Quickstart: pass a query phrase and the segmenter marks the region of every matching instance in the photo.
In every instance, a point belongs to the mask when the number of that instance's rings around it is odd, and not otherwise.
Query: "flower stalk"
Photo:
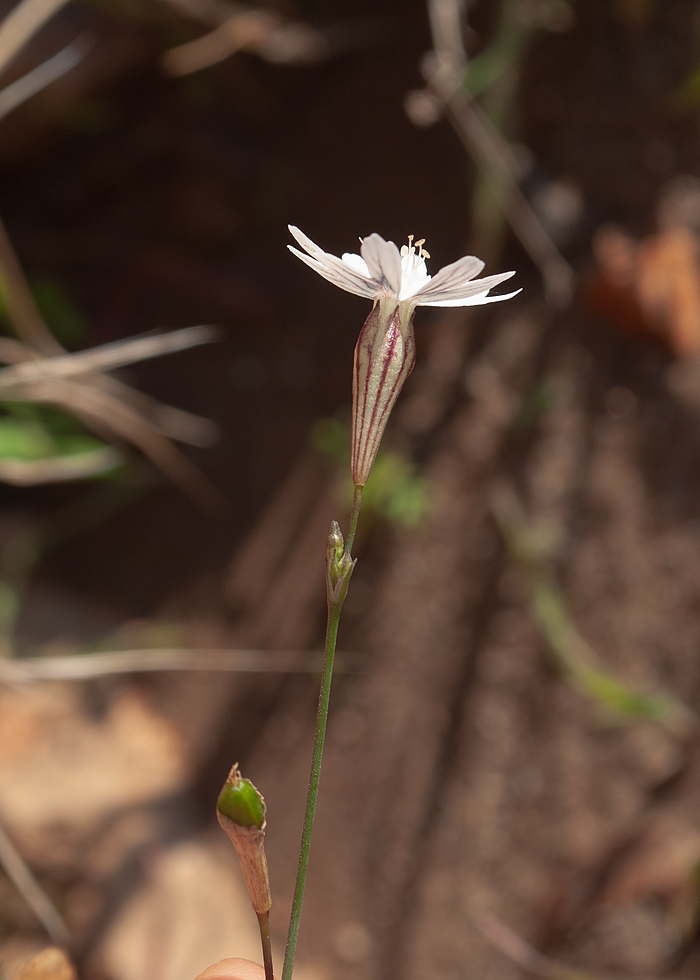
[[[358,521],[362,490],[356,491],[351,522],[352,537],[345,543],[338,524],[333,520],[329,533],[326,556],[327,620],[324,661],[317,713],[314,743],[297,875],[281,980],[291,980],[303,902],[309,859],[310,847],[319,789],[320,776],[328,715],[333,666],[341,611],[347,594],[350,579],[355,566],[349,550]]]

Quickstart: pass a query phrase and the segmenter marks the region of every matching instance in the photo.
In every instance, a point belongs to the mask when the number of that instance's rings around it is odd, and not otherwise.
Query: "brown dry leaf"
[[[48,947],[37,954],[22,967],[16,975],[15,980],[77,980],[77,974],[75,968],[65,952],[57,947]]]
[[[593,249],[598,265],[598,273],[586,288],[585,297],[588,307],[631,333],[656,337],[681,358],[700,351],[700,260],[697,239],[687,228],[673,227],[638,242],[614,224],[599,228],[593,239]]]

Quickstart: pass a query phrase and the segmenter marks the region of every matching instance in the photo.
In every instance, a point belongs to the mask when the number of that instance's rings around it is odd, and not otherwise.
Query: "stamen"
[[[418,248],[418,254],[419,258],[431,258],[430,253],[422,247],[426,241],[425,238],[415,241],[415,247]]]

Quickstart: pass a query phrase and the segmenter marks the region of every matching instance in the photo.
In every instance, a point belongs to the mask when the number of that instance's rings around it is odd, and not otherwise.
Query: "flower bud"
[[[330,573],[332,577],[334,587],[337,583],[341,561],[345,550],[344,539],[339,524],[332,520],[327,543],[327,559]]]
[[[364,486],[369,476],[387,421],[402,387],[412,370],[415,359],[415,342],[413,328],[413,311],[404,304],[388,303],[389,297],[378,300],[364,324],[355,349],[353,380],[353,411],[351,468],[354,486]]]
[[[329,603],[343,603],[347,592],[351,575],[354,568],[355,562],[346,550],[342,533],[337,522],[332,521],[327,543],[326,564],[327,597]]]
[[[248,892],[255,912],[259,914],[267,912],[271,905],[268,870],[264,846],[266,807],[262,796],[250,781],[242,778],[237,764],[234,764],[217,800],[217,819],[231,841],[237,853]]]

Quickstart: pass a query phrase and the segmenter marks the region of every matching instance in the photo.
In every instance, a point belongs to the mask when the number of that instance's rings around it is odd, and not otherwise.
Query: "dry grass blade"
[[[216,329],[210,326],[196,326],[173,331],[169,333],[120,341],[80,352],[18,364],[0,370],[0,389],[6,390],[14,384],[26,385],[49,379],[65,378],[97,371],[110,370],[127,364],[208,343],[216,337]]]
[[[91,47],[83,40],[78,39],[34,69],[0,91],[0,120],[5,116],[28,99],[64,75],[79,63]]]
[[[36,358],[36,354],[25,345],[19,341],[8,337],[0,337],[0,362],[7,364],[15,364]]]
[[[26,486],[43,484],[51,482],[63,482],[95,476],[110,471],[123,462],[124,458],[117,448],[112,446],[104,446],[96,449],[72,454],[36,460],[4,459],[0,461],[0,482],[18,486]]]
[[[210,420],[180,409],[160,403],[144,393],[131,388],[114,377],[109,376],[93,375],[90,380],[95,385],[103,388],[132,406],[135,410],[145,416],[164,436],[196,446],[205,448],[214,444],[218,434],[218,427]],[[9,364],[18,364],[35,360],[36,355],[23,344],[10,338],[0,337],[0,361]]]
[[[35,913],[46,929],[53,942],[61,946],[71,946],[71,937],[63,918],[42,888],[2,827],[0,825],[0,862],[7,875]]]
[[[94,375],[89,379],[93,385],[103,389],[124,402],[141,415],[159,432],[166,437],[197,447],[208,448],[216,442],[219,432],[218,426],[210,420],[186,411],[160,403],[144,393],[131,388],[114,377],[99,375]]]
[[[53,336],[46,325],[33,297],[16,254],[8,237],[2,222],[0,220],[0,289],[16,333],[20,341],[28,346],[28,356],[32,357],[61,355],[65,353],[64,349]],[[0,25],[0,40],[2,31],[4,25]]]
[[[53,405],[79,417],[98,432],[109,432],[134,444],[207,512],[217,512],[223,505],[224,499],[215,486],[165,437],[148,421],[118,398],[86,380],[80,382],[62,379],[51,379],[27,384],[21,394],[22,400],[42,402]],[[20,397],[13,393],[13,398]]]
[[[233,650],[147,649],[101,653],[0,660],[0,682],[12,685],[51,680],[82,680],[106,675],[173,671],[211,671],[267,673],[303,673],[320,671],[322,667],[322,654],[291,650],[264,651],[260,650]],[[345,668],[341,661],[340,670]]]
[[[68,0],[22,0],[5,18],[0,25],[0,72],[2,72],[31,37],[40,29],[43,24],[68,2]]]
[[[99,373],[134,361],[188,348],[215,339],[215,328],[208,326],[185,328],[168,334],[138,338],[68,355],[50,333],[36,305],[16,256],[0,222],[0,275],[7,307],[21,342],[0,338],[0,358],[13,365],[0,370],[0,388],[7,400],[38,401],[53,405],[77,416],[99,432],[115,434],[137,446],[178,485],[207,511],[219,510],[223,502],[220,493],[198,469],[169,442],[168,435],[199,445],[209,445],[216,432],[210,423],[190,414],[163,406],[114,379]],[[80,381],[71,382],[65,379],[80,375]],[[142,410],[151,416],[152,421],[142,415]]]

